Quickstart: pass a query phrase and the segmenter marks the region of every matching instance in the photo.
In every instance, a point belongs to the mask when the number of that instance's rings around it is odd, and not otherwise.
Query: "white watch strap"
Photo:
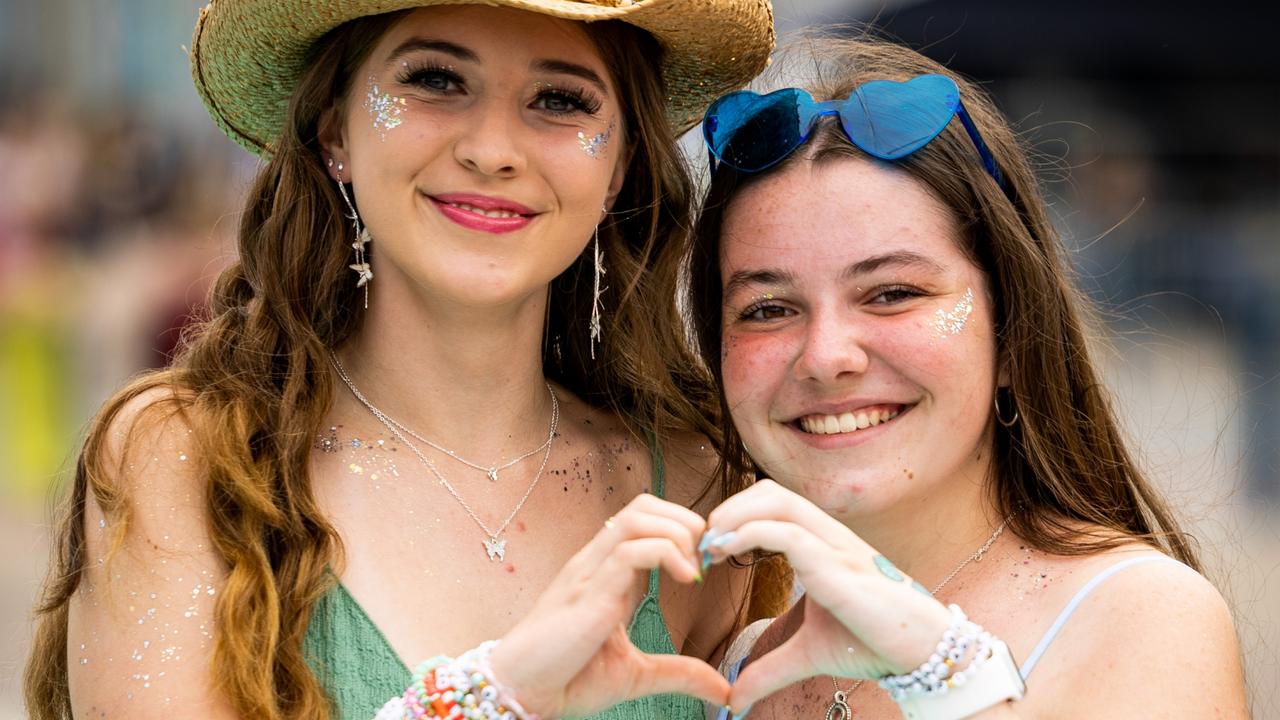
[[[898,703],[905,720],[961,720],[1007,700],[1021,700],[1025,693],[1025,684],[1005,642],[995,640],[991,646],[992,655],[977,672],[969,674],[964,685],[952,688],[944,694],[934,695],[910,696]]]

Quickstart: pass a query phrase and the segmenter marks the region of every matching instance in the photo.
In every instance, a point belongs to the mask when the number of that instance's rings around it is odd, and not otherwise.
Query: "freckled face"
[[[771,477],[839,517],[849,518],[944,493],[949,483],[983,482],[989,461],[991,400],[996,376],[993,324],[985,277],[958,249],[958,229],[947,208],[902,171],[863,160],[841,160],[816,165],[802,161],[744,191],[729,208],[724,221],[721,266],[724,287],[722,372],[732,418],[753,458]]]
[[[412,287],[471,307],[513,302],[535,296],[580,254],[603,216],[602,207],[620,187],[625,172],[621,107],[612,79],[583,25],[534,13],[478,6],[441,6],[417,9],[390,29],[354,76],[342,117],[341,139],[328,147],[347,166],[361,215],[372,236],[373,266],[380,292]]]

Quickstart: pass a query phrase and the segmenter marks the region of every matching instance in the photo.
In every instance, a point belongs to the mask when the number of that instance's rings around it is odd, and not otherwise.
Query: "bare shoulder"
[[[1234,629],[1230,609],[1218,589],[1198,571],[1143,545],[1104,554],[1102,566],[1094,577],[1101,581],[1088,597],[1093,609],[1081,615],[1080,622],[1082,626],[1114,633],[1119,632],[1143,640],[1142,645],[1151,654],[1176,651],[1191,639],[1198,638],[1197,645],[1211,641],[1214,647],[1204,646],[1205,650],[1236,652]]]
[[[216,600],[224,587],[225,566],[209,538],[204,472],[186,399],[167,388],[152,388],[128,400],[111,419],[93,458],[84,510],[85,567],[81,583],[70,604],[68,618],[69,687],[76,716],[168,717],[179,706],[213,718],[233,716],[212,685],[209,665],[212,659]]]
[[[1086,585],[1094,583],[1028,681],[1028,703],[1055,708],[1069,715],[1108,718],[1148,716],[1175,717],[1247,717],[1240,653],[1230,610],[1217,588],[1199,573],[1149,547],[1135,543],[1077,561]],[[1152,678],[1178,679],[1174,682],[1152,682]]]
[[[121,491],[135,496],[144,494],[136,485],[152,479],[163,479],[168,489],[189,490],[188,486],[197,475],[198,455],[195,450],[194,424],[196,420],[190,399],[181,391],[168,386],[158,386],[147,389],[125,402],[109,421],[101,447],[100,466],[104,474],[103,480],[114,483]],[[160,470],[167,470],[159,476],[154,473]]]

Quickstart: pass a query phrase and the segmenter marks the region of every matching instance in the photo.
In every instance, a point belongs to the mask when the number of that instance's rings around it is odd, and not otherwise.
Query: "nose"
[[[866,372],[869,364],[869,356],[863,344],[863,338],[857,325],[852,319],[833,309],[813,311],[805,328],[804,343],[793,366],[796,379],[828,383],[846,379]]]
[[[525,169],[526,157],[520,146],[519,119],[516,112],[497,102],[485,102],[478,106],[473,116],[466,119],[460,136],[453,147],[456,160],[468,169],[481,174],[498,177],[512,177],[520,174]]]

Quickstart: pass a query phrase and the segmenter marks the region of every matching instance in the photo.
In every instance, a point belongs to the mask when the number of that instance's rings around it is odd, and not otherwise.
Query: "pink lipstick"
[[[451,194],[427,196],[442,215],[459,225],[468,229],[497,234],[513,232],[528,226],[538,213],[519,203],[504,199],[472,194]]]

